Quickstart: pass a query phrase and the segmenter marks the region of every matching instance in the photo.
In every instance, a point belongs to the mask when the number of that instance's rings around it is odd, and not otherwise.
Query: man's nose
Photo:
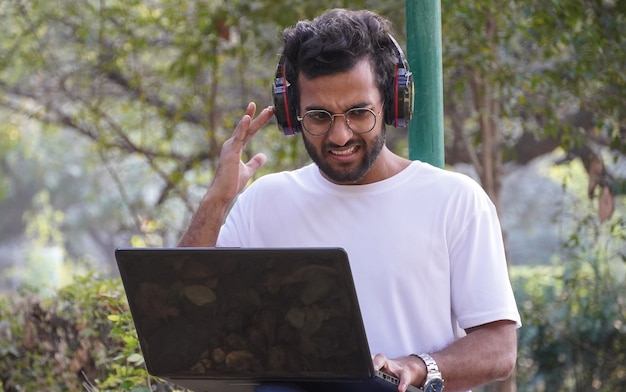
[[[334,120],[329,131],[329,141],[330,141],[337,145],[342,146],[344,145],[352,138],[353,134],[352,130],[348,126],[344,115],[335,115]]]

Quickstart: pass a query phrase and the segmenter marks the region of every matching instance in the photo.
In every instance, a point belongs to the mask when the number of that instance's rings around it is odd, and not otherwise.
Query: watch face
[[[428,381],[424,387],[424,391],[427,392],[439,392],[443,391],[443,380],[441,379],[433,379]]]

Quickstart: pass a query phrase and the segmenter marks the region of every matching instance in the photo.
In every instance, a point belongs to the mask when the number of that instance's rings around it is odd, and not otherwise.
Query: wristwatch
[[[426,377],[424,383],[421,387],[422,390],[426,392],[439,392],[443,391],[444,387],[444,381],[437,365],[436,361],[427,353],[423,353],[423,354],[416,355],[423,360],[426,365],[427,372]]]

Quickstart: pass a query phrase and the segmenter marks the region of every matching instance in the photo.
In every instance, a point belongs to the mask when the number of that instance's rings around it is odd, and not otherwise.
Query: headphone
[[[384,119],[386,124],[396,127],[406,127],[411,118],[413,110],[413,77],[401,48],[395,39],[390,34],[389,36],[396,50],[397,59],[395,66],[395,74],[391,85],[385,93],[385,97],[393,102],[385,102]],[[295,103],[294,90],[286,79],[285,72],[285,58],[282,54],[277,67],[272,92],[276,119],[280,130],[287,136],[302,132],[301,124],[297,118],[297,110]]]

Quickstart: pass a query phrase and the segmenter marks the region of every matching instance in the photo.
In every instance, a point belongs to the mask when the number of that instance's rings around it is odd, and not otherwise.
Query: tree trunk
[[[499,128],[496,120],[499,114],[499,104],[496,97],[494,97],[493,88],[490,82],[486,80],[478,71],[472,71],[471,78],[471,84],[474,95],[474,102],[477,113],[481,136],[481,147],[478,172],[482,186],[496,207],[499,216],[501,216],[502,160],[499,146],[501,137]]]
[[[478,171],[482,186],[494,204],[500,218],[502,214],[501,196],[502,192],[502,167],[501,132],[497,120],[500,116],[500,104],[497,92],[498,87],[496,82],[490,79],[486,70],[475,70],[470,73],[470,84],[473,95],[475,108],[477,112],[481,138],[480,165]],[[493,60],[493,64],[497,64],[497,49],[495,44],[496,24],[494,16],[490,15],[485,26],[488,46]],[[503,381],[491,383],[490,388],[496,392],[517,392],[515,370],[510,377]]]

